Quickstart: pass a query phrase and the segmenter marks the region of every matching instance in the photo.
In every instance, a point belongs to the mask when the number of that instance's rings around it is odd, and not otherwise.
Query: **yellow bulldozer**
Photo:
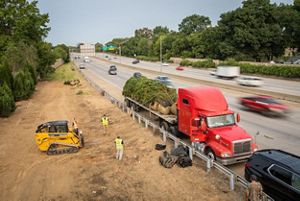
[[[81,131],[76,132],[73,130],[69,129],[68,125],[68,121],[64,120],[60,121],[53,121],[45,123],[42,124],[37,127],[35,138],[36,143],[41,151],[45,152],[49,155],[54,155],[58,154],[71,153],[77,152],[78,150],[84,146],[84,139],[83,135]]]

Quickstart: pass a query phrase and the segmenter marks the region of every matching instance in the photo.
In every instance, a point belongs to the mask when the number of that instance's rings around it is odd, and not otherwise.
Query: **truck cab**
[[[256,149],[256,145],[253,140],[253,139],[245,130],[238,126],[238,124],[240,117],[230,110],[225,98],[219,89],[211,87],[194,87],[190,88],[178,88],[177,111],[177,121],[178,131],[190,137],[190,139],[195,148],[205,153],[211,158],[220,162],[225,165],[227,165],[239,162],[246,161]]]

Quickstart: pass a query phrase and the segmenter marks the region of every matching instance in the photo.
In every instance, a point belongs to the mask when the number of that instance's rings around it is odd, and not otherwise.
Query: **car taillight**
[[[251,166],[251,164],[250,163],[246,163],[245,166],[245,168],[250,168]]]

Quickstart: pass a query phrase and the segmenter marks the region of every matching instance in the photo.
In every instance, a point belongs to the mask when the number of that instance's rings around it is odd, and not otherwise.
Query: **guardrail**
[[[127,107],[124,102],[122,102],[112,96],[107,92],[90,79],[83,73],[79,70],[80,74],[86,79],[88,83],[98,91],[101,95],[105,97],[113,104],[117,106],[124,112],[131,114],[133,120],[138,121],[139,124],[144,124],[146,128],[152,127],[154,133],[157,129],[162,135],[163,142],[166,142],[168,138],[173,140],[175,148],[180,144],[186,147],[189,151],[189,157],[193,160],[194,154],[198,158],[202,160],[206,163],[206,172],[210,172],[212,168],[214,168],[229,178],[229,188],[232,192],[235,188],[235,185],[239,185],[243,188],[247,189],[249,185],[249,182],[240,176],[235,173],[231,170],[223,165],[209,158],[201,152],[197,151],[189,144],[181,140],[172,134],[166,131],[155,124],[148,119],[142,116],[136,112],[131,108]],[[268,201],[275,201],[271,197],[264,193],[263,199],[261,200]]]

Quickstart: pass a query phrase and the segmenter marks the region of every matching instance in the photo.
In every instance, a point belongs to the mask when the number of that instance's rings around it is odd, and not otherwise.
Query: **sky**
[[[212,21],[212,25],[216,25],[221,14],[235,9],[241,6],[243,0],[38,0],[38,7],[41,13],[49,13],[50,22],[49,25],[51,29],[46,40],[54,45],[63,43],[69,45],[76,45],[80,42],[89,43],[94,43],[99,42],[103,44],[110,41],[114,38],[121,38],[134,36],[134,30],[145,27],[152,29],[157,26],[166,26],[172,30],[178,31],[178,26],[185,17],[195,14],[207,16]],[[294,0],[271,0],[272,3],[277,3],[292,4]]]

